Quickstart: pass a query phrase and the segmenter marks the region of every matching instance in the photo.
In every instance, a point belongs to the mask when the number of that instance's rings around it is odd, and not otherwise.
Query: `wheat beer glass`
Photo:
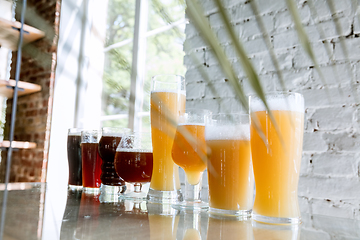
[[[174,75],[158,75],[153,77],[152,76],[151,97],[151,130],[153,150],[153,169],[149,192],[148,193],[148,201],[162,203],[174,203],[182,200],[182,195],[180,190],[179,171],[179,167],[174,163],[171,155],[179,114],[184,111],[186,98],[185,93],[185,81],[182,76]]]
[[[255,221],[277,224],[295,224],[301,221],[297,195],[303,139],[304,119],[304,100],[302,95],[297,93],[279,92],[266,94],[266,100],[270,109],[271,113],[267,111],[261,100],[255,96],[250,96],[251,128],[251,146],[255,179],[256,191],[253,212],[253,217]]]
[[[223,215],[240,218],[246,218],[250,216],[252,212],[254,183],[250,149],[250,137],[249,114],[234,113],[232,114],[214,114],[206,121],[205,136],[207,146],[211,149],[211,153],[208,162],[209,208],[210,215]]]
[[[185,171],[186,180],[185,184],[184,201],[174,206],[177,207],[191,209],[208,209],[208,204],[202,201],[200,196],[202,184],[202,176],[207,164],[207,150],[205,140],[205,120],[211,113],[210,111],[202,109],[187,109],[186,111],[181,113],[179,119],[172,149],[172,155],[173,161]]]

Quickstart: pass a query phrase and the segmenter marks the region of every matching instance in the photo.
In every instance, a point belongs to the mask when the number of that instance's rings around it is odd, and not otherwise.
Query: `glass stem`
[[[187,177],[186,175],[185,188],[185,192],[184,197],[186,202],[199,202],[201,201],[201,197],[202,181],[203,172],[201,172],[199,183],[195,185],[190,184],[188,181]]]
[[[134,186],[134,192],[137,193],[141,192],[142,184],[140,183],[135,183]]]

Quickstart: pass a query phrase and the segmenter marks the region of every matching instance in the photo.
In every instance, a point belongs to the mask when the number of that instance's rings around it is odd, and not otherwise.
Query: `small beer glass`
[[[68,128],[67,147],[68,165],[69,169],[69,173],[68,186],[70,190],[75,190],[82,189],[82,168],[81,145],[81,129],[79,128],[70,128],[69,130]]]

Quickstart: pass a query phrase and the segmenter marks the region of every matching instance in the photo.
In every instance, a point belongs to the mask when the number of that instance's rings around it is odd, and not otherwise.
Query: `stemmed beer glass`
[[[207,164],[207,149],[205,141],[205,119],[211,115],[211,111],[200,109],[188,109],[180,114],[177,128],[172,149],[172,155],[173,161],[185,171],[186,178],[185,185],[185,197],[184,201],[173,206],[177,207],[191,209],[208,209],[208,203],[202,201],[200,196],[202,183],[202,176]]]
[[[134,188],[134,191],[129,191],[119,196],[122,198],[128,198],[141,200],[146,198],[148,192],[142,191],[143,184],[149,183],[151,179],[152,172],[153,166],[153,156],[151,138],[150,133],[144,132],[138,132],[140,133],[131,132],[123,135],[121,140],[116,150],[115,159],[114,161],[115,169],[118,175],[127,182],[133,184]]]

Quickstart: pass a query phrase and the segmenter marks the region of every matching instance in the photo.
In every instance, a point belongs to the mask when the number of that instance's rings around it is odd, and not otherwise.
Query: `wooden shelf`
[[[16,51],[17,49],[19,39],[21,24],[20,22],[16,21],[15,22],[6,20],[7,19],[0,18],[0,46],[3,47]],[[24,24],[23,45],[24,45],[44,37],[45,33],[33,27]]]
[[[33,142],[17,141],[12,141],[12,148],[21,149],[29,149],[36,148],[37,144]],[[6,140],[5,140],[1,142],[0,143],[0,148],[9,148],[10,146],[10,141]]]
[[[41,86],[36,84],[25,82],[19,81],[18,84],[19,91],[18,92],[18,96],[26,95],[29,94],[41,91]],[[15,87],[16,81],[11,79],[9,81],[0,79],[0,96],[2,96],[8,98],[12,98],[13,96],[13,91],[14,93],[13,87]]]

